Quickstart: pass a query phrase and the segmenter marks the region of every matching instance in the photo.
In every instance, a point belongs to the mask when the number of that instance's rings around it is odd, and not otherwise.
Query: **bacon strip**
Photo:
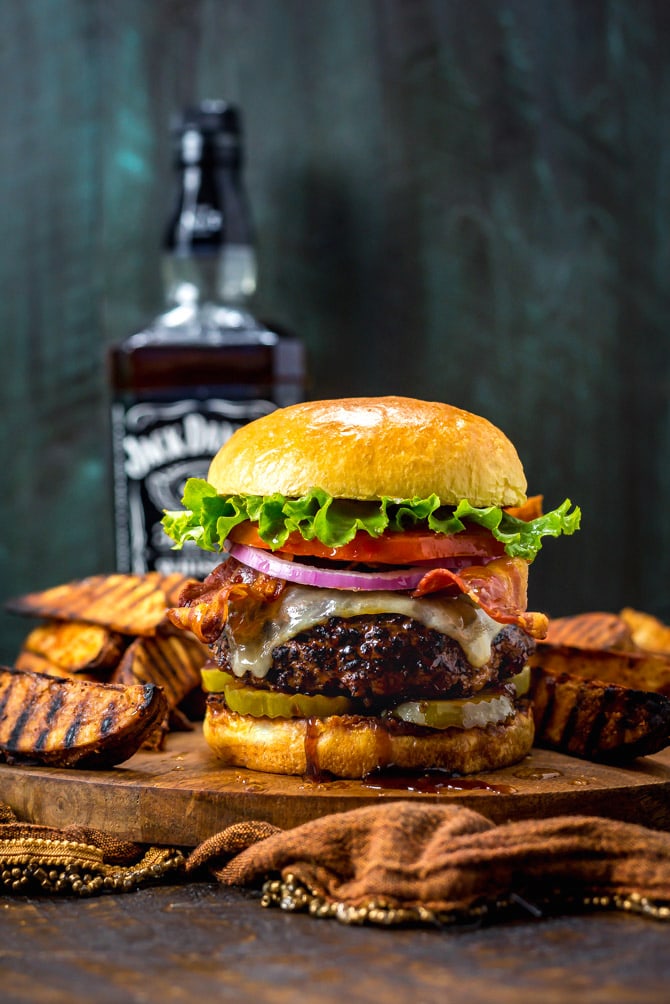
[[[458,574],[442,567],[428,571],[413,592],[413,596],[418,598],[435,592],[460,591],[469,597],[490,616],[498,622],[516,624],[536,639],[545,638],[548,627],[548,619],[545,614],[526,611],[527,599],[528,563],[523,559],[504,556],[484,565],[467,567]]]
[[[527,522],[529,522],[543,515],[543,495],[535,495],[527,498],[525,502],[520,506],[516,507],[506,507],[504,511],[510,515]]]
[[[207,644],[213,643],[224,630],[231,600],[247,599],[255,603],[272,601],[280,595],[287,584],[272,577],[258,573],[230,559],[215,568],[202,583],[191,582],[182,591],[179,598],[179,606],[168,610],[168,618],[176,627],[190,631],[201,641]]]

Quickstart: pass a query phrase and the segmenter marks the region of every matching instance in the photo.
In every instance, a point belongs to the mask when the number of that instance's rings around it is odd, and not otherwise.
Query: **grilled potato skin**
[[[620,616],[612,613],[596,611],[559,618],[551,618],[544,644],[549,647],[561,645],[590,650],[621,649],[627,650],[634,648],[630,627]]]
[[[670,736],[670,699],[660,694],[636,690],[563,672],[556,673],[535,664],[532,669],[531,697],[535,724],[535,744],[581,758],[603,762],[620,762],[655,753],[666,747]]]
[[[589,649],[565,645],[548,645],[543,642],[538,644],[537,649],[530,660],[531,666],[539,666],[557,677],[563,673],[631,689],[637,692],[652,691],[670,697],[670,659],[666,656],[640,651],[624,651]]]
[[[187,635],[158,633],[152,638],[137,638],[130,645],[112,676],[111,681],[124,684],[154,682],[162,686],[171,707],[176,707],[187,694],[200,684],[200,672],[208,657],[208,650],[200,641]]]
[[[7,609],[16,614],[101,625],[121,634],[152,636],[159,625],[165,622],[168,607],[173,604],[175,597],[188,580],[178,574],[162,576],[154,571],[143,575],[123,574],[97,575],[8,600],[5,605]]]
[[[134,754],[151,731],[161,723],[167,711],[167,702],[160,688],[153,684],[125,686],[85,681],[75,677],[61,678],[0,666],[0,753],[5,759],[65,767],[109,767],[122,762]]]

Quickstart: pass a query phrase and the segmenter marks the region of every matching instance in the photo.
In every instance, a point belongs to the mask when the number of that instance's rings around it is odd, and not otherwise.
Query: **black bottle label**
[[[112,405],[112,431],[114,478],[114,498],[117,569],[122,572],[144,573],[153,570],[166,574],[178,572],[188,576],[203,577],[222,560],[222,554],[203,551],[191,544],[178,551],[160,526],[164,510],[180,509],[185,482],[190,477],[206,478],[211,459],[236,428],[275,409],[277,405],[267,400],[233,401],[213,398],[203,400],[191,399],[168,402],[136,401],[132,403],[116,402]]]

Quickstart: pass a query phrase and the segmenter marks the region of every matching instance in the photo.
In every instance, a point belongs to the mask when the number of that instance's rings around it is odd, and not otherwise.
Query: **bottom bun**
[[[449,728],[441,730],[416,727],[372,717],[346,715],[323,718],[256,718],[229,711],[224,702],[210,699],[207,705],[203,730],[206,742],[224,764],[279,774],[312,775],[326,774],[344,778],[361,778],[378,769],[390,768],[414,772],[437,768],[461,775],[499,768],[519,761],[531,750],[534,734],[532,712],[527,706],[519,707],[504,723],[467,729]]]

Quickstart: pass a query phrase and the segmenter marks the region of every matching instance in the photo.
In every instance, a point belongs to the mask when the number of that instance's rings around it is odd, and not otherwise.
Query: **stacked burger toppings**
[[[224,763],[287,774],[315,773],[359,778],[381,767],[412,771],[436,768],[466,774],[519,761],[533,745],[532,716],[524,696],[528,688],[527,658],[548,627],[545,615],[526,611],[528,570],[545,537],[575,532],[581,514],[566,501],[552,512],[543,513],[541,497],[526,498],[526,480],[516,450],[502,432],[485,419],[449,405],[398,397],[313,401],[278,410],[237,430],[212,461],[207,480],[187,481],[182,512],[167,513],[162,525],[178,547],[190,539],[206,550],[224,550],[228,555],[203,583],[187,587],[169,618],[210,645],[212,664],[202,672],[208,698],[204,729],[205,738]]]

